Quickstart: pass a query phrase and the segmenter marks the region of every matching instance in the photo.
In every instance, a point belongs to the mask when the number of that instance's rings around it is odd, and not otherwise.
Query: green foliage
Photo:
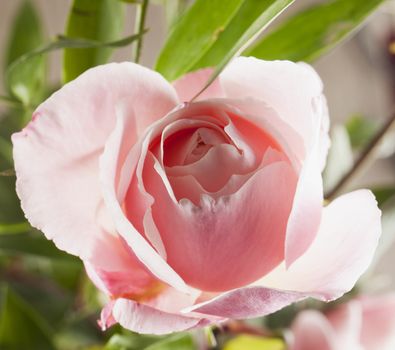
[[[71,7],[66,28],[66,36],[70,38],[82,38],[99,42],[105,42],[117,40],[122,32],[123,24],[123,5],[121,1],[117,0],[98,0],[94,1],[88,0],[74,0]],[[111,49],[107,47],[94,47],[96,48],[79,49],[69,48],[64,51],[63,70],[63,81],[67,82],[75,78],[87,69],[100,64],[106,63],[111,54]]]
[[[1,291],[0,338],[0,348],[7,350],[19,350],[23,349],[40,350],[52,350],[54,347],[51,340],[49,327],[36,311],[7,287],[3,287]]]
[[[244,55],[249,55],[268,60],[279,59],[287,59],[295,61],[312,61],[328,51],[343,40],[359,26],[367,16],[381,4],[384,0],[333,0],[315,5],[302,12],[298,13],[286,21],[270,34],[257,43],[255,46],[245,52]]]
[[[376,132],[378,128],[378,126],[376,122],[370,118],[367,118],[361,115],[355,115],[347,120],[346,125],[347,131],[349,135],[352,147],[356,149],[365,146],[372,138]]]
[[[182,333],[164,339],[149,346],[144,350],[196,350],[197,348],[195,344],[191,335],[192,334]]]
[[[6,68],[10,66],[13,62],[26,53],[38,47],[44,40],[40,19],[30,0],[24,0],[16,15],[8,42],[9,42],[8,49],[6,55]],[[20,66],[12,75],[7,77],[7,86],[10,93],[26,105],[28,105],[38,101],[41,97],[45,76],[45,60],[41,57],[37,57]]]
[[[228,61],[238,53],[274,18],[292,2],[292,0],[231,0],[226,2],[219,0],[197,0],[175,25],[166,42],[157,60],[156,69],[169,80],[174,80],[189,71],[208,66],[216,66],[219,71],[225,66]]]
[[[266,338],[254,336],[246,335],[241,335],[227,342],[222,350],[247,350],[245,349],[252,350],[286,350],[285,344],[282,340],[274,338]]]

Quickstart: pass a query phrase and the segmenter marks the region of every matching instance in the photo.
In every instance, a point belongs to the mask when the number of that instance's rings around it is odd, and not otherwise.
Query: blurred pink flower
[[[112,300],[102,312],[102,328],[114,322],[138,332],[159,334],[182,330],[231,318],[245,318],[268,314],[307,296],[331,300],[350,290],[371,261],[380,233],[380,212],[371,191],[361,190],[342,196],[323,209],[322,172],[329,144],[327,108],[320,79],[311,66],[284,61],[267,62],[252,58],[239,58],[234,60],[212,85],[195,101],[189,102],[212,73],[210,68],[186,75],[172,86],[158,73],[132,63],[110,64],[93,68],[62,88],[37,108],[29,125],[13,137],[18,192],[27,219],[60,248],[81,258],[91,279]]]
[[[315,310],[309,310],[301,312],[297,317],[292,326],[293,340],[289,350],[391,350],[395,349],[395,294],[388,294],[388,295],[369,297],[360,297],[337,307],[326,314],[321,313]]]

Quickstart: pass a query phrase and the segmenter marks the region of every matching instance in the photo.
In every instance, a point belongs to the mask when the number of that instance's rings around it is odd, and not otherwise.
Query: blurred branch
[[[8,169],[6,170],[0,171],[0,177],[6,177],[15,176],[15,170],[13,169]]]
[[[20,108],[22,107],[21,101],[20,103],[19,101],[7,96],[0,95],[0,103],[6,104],[7,105],[11,107],[15,107]]]
[[[141,4],[137,4],[136,15],[136,31],[138,32],[135,34],[139,36],[134,47],[134,60],[137,64],[139,62],[141,55],[142,48],[143,42],[143,35],[144,29],[147,10],[148,8],[149,0],[142,0]]]
[[[366,169],[374,158],[377,152],[382,141],[395,124],[395,111],[393,113],[378,132],[376,134],[362,152],[352,167],[326,195],[325,197],[328,201],[332,200],[344,190],[355,177]]]

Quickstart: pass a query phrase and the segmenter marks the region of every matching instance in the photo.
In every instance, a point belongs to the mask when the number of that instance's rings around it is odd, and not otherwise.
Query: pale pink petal
[[[360,342],[360,338],[362,323],[362,309],[360,303],[352,301],[337,307],[326,314],[326,316],[334,329],[336,341],[338,343],[338,347],[342,349],[359,350],[363,349]]]
[[[173,85],[177,92],[180,100],[183,102],[187,102],[194,98],[196,94],[200,92],[203,88],[209,79],[214,70],[211,68],[205,68],[194,72],[188,73],[174,82],[173,81]],[[200,94],[197,100],[202,100],[212,98],[224,97],[224,94],[217,78],[202,94]]]
[[[289,345],[289,350],[340,350],[336,345],[336,335],[331,325],[323,314],[318,311],[312,310],[308,310],[300,313],[296,318],[292,325],[292,339]],[[345,350],[345,347],[340,349]]]
[[[295,195],[287,227],[285,246],[285,261],[287,268],[310,247],[317,233],[320,225],[324,198],[323,193],[323,183],[321,173],[321,168],[318,157],[319,146],[317,141],[316,146],[309,153],[302,167],[299,177]]]
[[[120,114],[115,129],[106,142],[105,149],[100,159],[100,176],[104,200],[118,232],[133,251],[137,258],[159,279],[180,290],[189,291],[183,280],[178,275],[166,262],[163,258],[150,244],[142,234],[136,230],[136,229],[126,216],[122,208],[123,198],[117,197],[117,175],[122,169],[124,156],[128,163],[133,163],[137,166],[137,157],[142,152],[128,152],[135,155],[133,159],[129,159],[127,155],[122,152],[124,139],[128,137],[130,125],[128,119],[124,114]],[[136,144],[134,148],[141,148],[141,144]]]
[[[167,263],[190,285],[205,291],[218,291],[227,290],[245,285],[264,275],[279,263],[283,258],[284,252],[283,248],[286,224],[291,207],[296,181],[296,177],[288,162],[278,162],[263,168],[250,178],[238,192],[228,197],[222,197],[215,201],[208,196],[203,196],[200,207],[196,207],[189,201],[174,202],[170,197],[159,173],[153,170],[155,159],[147,155],[144,179],[147,191],[155,196],[155,201],[152,207],[153,218],[160,232],[167,254]]]
[[[112,314],[112,310],[115,304],[115,300],[110,300],[112,301],[108,302],[102,310],[100,315],[100,319],[98,323],[102,331],[104,331],[116,323],[115,319],[114,319]]]
[[[98,159],[103,150],[105,142],[115,125],[116,116],[115,109],[116,105],[127,97],[134,113],[131,118],[137,117],[141,129],[166,114],[178,101],[175,91],[160,75],[140,66],[130,63],[104,65],[90,70],[54,94],[37,109],[32,120],[27,127],[20,132],[13,135],[14,156],[17,179],[17,190],[26,216],[33,226],[43,231],[48,238],[53,240],[59,248],[88,260],[96,259],[95,263],[107,265],[116,264],[117,255],[111,254],[113,248],[113,240],[107,232],[107,224],[111,221],[103,207],[101,191],[98,174],[99,172]]]
[[[309,295],[326,300],[336,299],[351,289],[361,275],[368,267],[373,257],[381,232],[380,218],[381,214],[373,194],[367,190],[358,190],[340,197],[324,208],[321,223],[318,234],[308,250],[286,270],[284,263],[256,283],[274,288],[304,292]]]
[[[184,331],[192,328],[205,325],[210,323],[209,319],[191,317],[164,312],[148,306],[126,299],[117,299],[113,307],[112,314],[115,320],[124,328],[143,334],[168,334],[168,333]]]
[[[321,80],[315,71],[306,64],[298,64],[288,61],[265,61],[250,57],[239,57],[232,61],[220,76],[220,83],[225,92],[226,97],[239,99],[251,97],[263,101],[278,113],[278,115],[303,137],[306,152],[312,145],[317,128],[327,132],[326,128],[328,117],[325,106],[325,99],[321,98],[323,89]],[[325,160],[327,151],[323,148],[320,158]],[[316,113],[323,113],[322,118]],[[265,118],[265,114],[259,117]]]
[[[237,289],[220,295],[208,301],[183,309],[184,313],[192,312],[221,317],[232,318],[236,319],[258,317],[273,313],[292,303],[299,301],[305,298],[304,294],[293,292],[280,291],[261,287],[247,287],[245,288]]]
[[[363,309],[363,319],[361,335],[361,341],[366,350],[391,350],[395,349],[395,294],[391,294],[374,297],[363,297],[359,299]]]

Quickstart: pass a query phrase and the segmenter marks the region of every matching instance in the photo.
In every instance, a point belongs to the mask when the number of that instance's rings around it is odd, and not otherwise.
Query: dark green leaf
[[[378,7],[384,0],[335,0],[312,6],[304,11],[297,14],[286,21],[276,30],[264,38],[256,45],[252,48],[247,50],[244,54],[270,60],[275,59],[287,59],[295,61],[312,61],[332,48],[344,39],[358,27],[368,15]]]
[[[225,29],[242,4],[244,0],[230,0],[226,1],[220,0],[197,0],[182,17],[174,27],[167,40],[158,58],[156,66],[156,70],[163,74],[167,79],[172,80],[191,70],[198,61],[210,48],[218,39],[220,35]]]
[[[193,67],[192,70],[196,70],[203,67],[213,67],[218,65],[223,61],[224,57],[227,57],[231,51],[239,51],[250,39],[255,37],[264,27],[286,7],[294,1],[251,0],[244,0],[242,5],[223,32],[218,37],[218,39]],[[241,43],[237,44],[240,39]],[[234,56],[233,53],[229,55]]]
[[[78,263],[78,259],[57,249],[53,242],[45,238],[44,235],[38,232],[28,232],[30,233],[10,234],[4,234],[0,235],[0,254],[9,255],[14,255],[19,254],[52,259],[61,259],[73,263]]]
[[[49,327],[36,311],[22,299],[14,293],[8,287],[3,287],[1,293],[2,298],[0,318],[0,348],[6,350],[20,350],[24,349],[35,350],[50,350],[54,349],[51,340]]]
[[[105,42],[117,40],[122,33],[123,21],[123,5],[121,1],[115,0],[74,0],[69,15],[66,30],[66,36],[72,38],[83,38],[100,42]],[[104,47],[97,47],[81,50],[77,50],[72,48],[66,49],[64,53],[63,70],[63,81],[67,82],[74,79],[87,69],[100,64],[106,63],[111,54],[111,49]]]
[[[6,63],[6,67],[8,67],[25,53],[35,49],[43,42],[43,35],[39,16],[35,9],[30,1],[24,0],[17,13],[11,32],[7,54]],[[17,74],[13,75],[11,79],[7,79],[7,85],[9,92],[26,105],[38,100],[43,87],[45,76],[45,63],[42,57],[39,57],[26,63],[20,67]]]

